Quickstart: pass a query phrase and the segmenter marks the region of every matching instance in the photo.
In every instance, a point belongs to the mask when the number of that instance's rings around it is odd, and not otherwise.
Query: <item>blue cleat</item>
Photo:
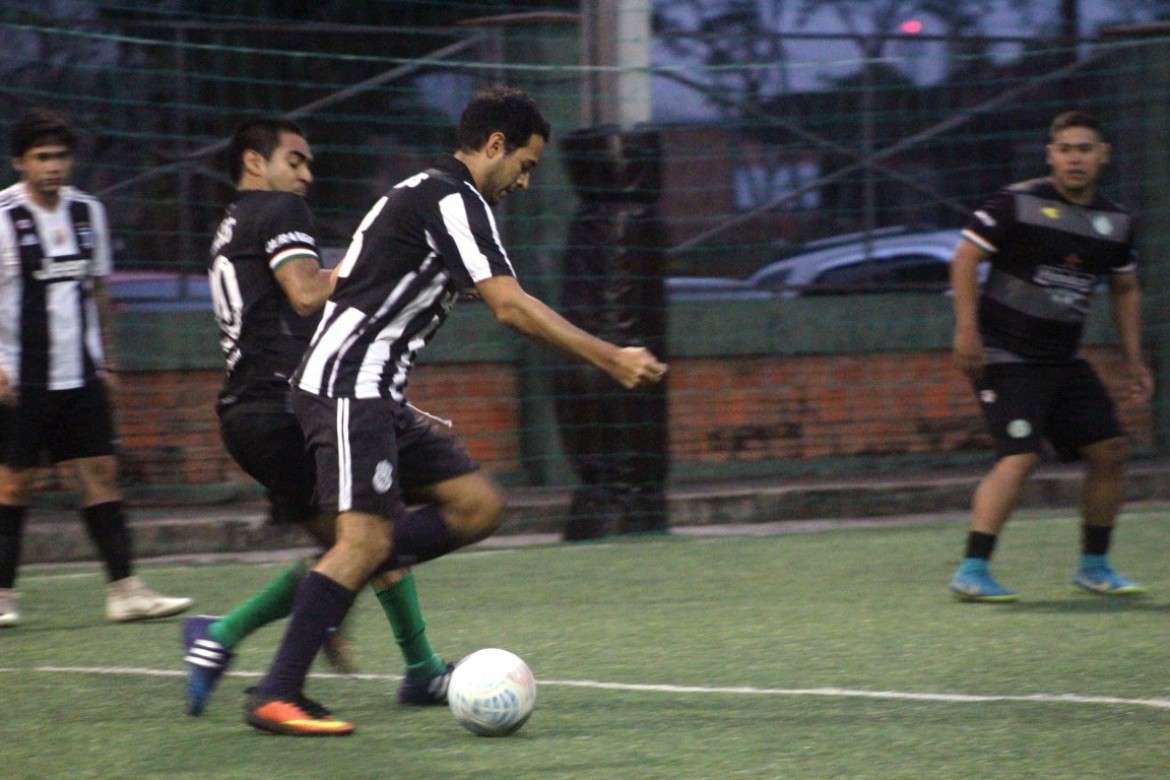
[[[209,636],[208,627],[219,618],[213,616],[201,615],[188,618],[183,621],[182,637],[185,650],[184,662],[187,686],[188,715],[199,716],[204,710],[206,703],[219,679],[233,660],[234,653]]]
[[[948,586],[954,598],[963,601],[985,603],[1008,603],[1017,601],[1018,597],[1016,593],[1000,585],[991,575],[985,561],[973,559],[965,559]]]
[[[415,679],[407,675],[398,690],[397,696],[399,704],[414,706],[447,705],[447,693],[448,687],[455,664],[448,663],[443,673],[432,678]]]
[[[1073,585],[1080,589],[1097,595],[1112,596],[1132,596],[1146,593],[1146,588],[1113,570],[1104,556],[1087,555],[1083,557],[1081,565],[1073,580]]]

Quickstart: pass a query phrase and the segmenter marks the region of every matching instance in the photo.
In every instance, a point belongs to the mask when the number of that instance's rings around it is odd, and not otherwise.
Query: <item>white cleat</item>
[[[109,620],[120,623],[173,616],[185,611],[193,605],[193,599],[189,598],[163,596],[153,591],[135,575],[111,583],[108,587],[107,608],[106,613]]]
[[[0,628],[17,626],[20,622],[20,616],[18,608],[19,593],[13,589],[7,588],[0,588]]]

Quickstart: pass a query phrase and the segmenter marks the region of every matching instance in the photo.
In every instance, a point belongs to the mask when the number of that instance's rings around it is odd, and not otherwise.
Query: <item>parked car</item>
[[[791,298],[813,295],[909,291],[946,292],[949,288],[949,264],[960,235],[960,230],[911,231],[905,228],[888,228],[865,234],[849,234],[802,245],[796,254],[788,254],[772,261],[745,279],[710,277],[670,277],[666,281],[668,299],[672,301],[701,301]]]

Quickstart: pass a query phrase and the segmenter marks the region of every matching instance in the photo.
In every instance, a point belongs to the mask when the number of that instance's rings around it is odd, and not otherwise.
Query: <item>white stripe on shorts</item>
[[[350,398],[340,398],[336,400],[338,455],[338,512],[348,512],[352,507],[353,503],[351,450],[349,436]]]

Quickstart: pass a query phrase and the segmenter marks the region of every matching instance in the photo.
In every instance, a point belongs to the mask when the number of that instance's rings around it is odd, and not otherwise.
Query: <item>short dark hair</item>
[[[1102,126],[1098,118],[1093,115],[1081,110],[1070,110],[1062,113],[1055,117],[1050,126],[1050,137],[1054,138],[1056,134],[1064,130],[1077,127],[1093,130],[1099,136],[1103,137]]]
[[[237,126],[227,149],[227,164],[229,176],[233,182],[238,182],[243,171],[242,155],[248,150],[255,151],[267,161],[280,145],[282,131],[307,138],[303,129],[293,121],[278,117],[255,117],[244,121]]]
[[[462,113],[457,131],[457,140],[461,151],[470,153],[483,148],[492,133],[501,131],[505,138],[505,152],[510,153],[527,144],[533,135],[540,135],[547,143],[552,129],[534,100],[520,89],[503,86],[494,86],[478,92],[469,102]]]
[[[40,107],[24,111],[17,120],[13,128],[10,147],[13,159],[23,157],[28,150],[37,146],[61,144],[71,151],[76,145],[77,137],[71,128],[67,116],[60,112]]]

